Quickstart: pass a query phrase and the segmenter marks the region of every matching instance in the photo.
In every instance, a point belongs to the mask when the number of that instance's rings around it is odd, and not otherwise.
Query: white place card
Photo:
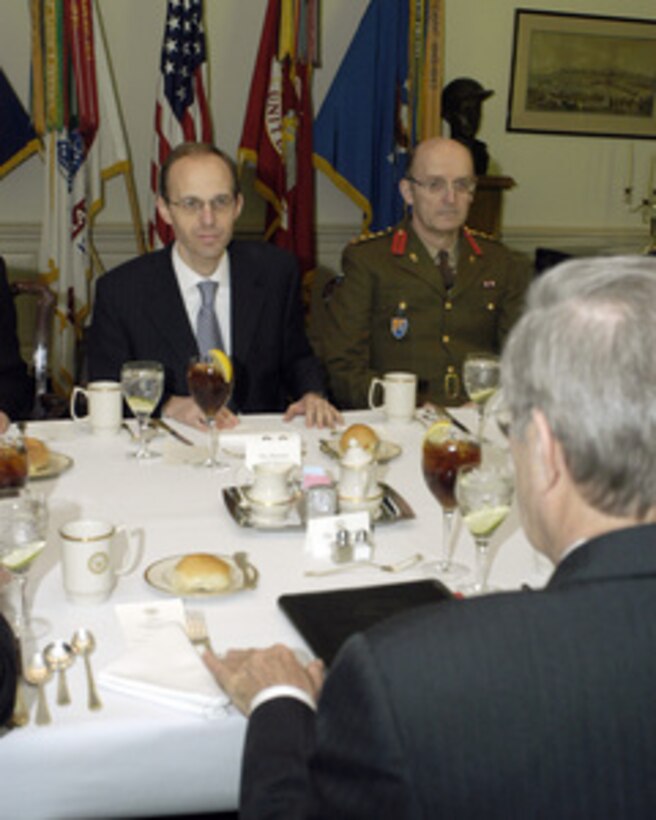
[[[337,537],[338,532],[344,530],[348,532],[351,541],[355,542],[356,533],[366,531],[369,542],[371,538],[371,525],[369,513],[365,511],[358,511],[329,516],[324,516],[307,520],[305,551],[314,558],[324,560],[330,560]],[[357,545],[354,549],[353,560],[362,560],[363,556],[356,556]]]
[[[184,629],[186,622],[184,605],[181,599],[176,599],[164,601],[153,601],[125,604],[116,604],[115,610],[128,646],[133,646],[150,640],[154,632],[166,624],[177,624]]]
[[[255,464],[263,462],[276,463],[287,463],[300,466],[302,458],[301,451],[301,438],[298,433],[270,432],[250,436],[246,439],[245,452],[245,463],[248,468],[252,468]]]

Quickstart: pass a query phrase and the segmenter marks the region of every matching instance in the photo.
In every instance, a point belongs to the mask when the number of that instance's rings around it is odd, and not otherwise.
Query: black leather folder
[[[278,600],[279,605],[318,657],[330,665],[342,644],[350,635],[368,628],[391,616],[421,605],[436,603],[453,597],[451,591],[437,580],[423,580],[412,582],[334,590],[310,593],[284,594]]]

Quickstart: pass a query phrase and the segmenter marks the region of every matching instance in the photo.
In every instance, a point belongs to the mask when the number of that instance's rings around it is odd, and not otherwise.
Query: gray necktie
[[[215,310],[215,299],[218,283],[214,281],[205,281],[197,285],[201,294],[202,303],[197,315],[197,321],[196,334],[199,351],[202,356],[214,348],[225,350],[221,332]]]

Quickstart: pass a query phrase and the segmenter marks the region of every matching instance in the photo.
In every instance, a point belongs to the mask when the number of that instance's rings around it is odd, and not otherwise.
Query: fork
[[[363,567],[367,568],[376,568],[389,573],[396,573],[410,568],[423,560],[423,554],[418,553],[405,558],[393,564],[382,564],[371,561],[359,561],[323,570],[308,570],[304,572],[305,576],[314,577],[326,576],[340,573]]]
[[[209,651],[213,651],[209,637],[204,612],[197,610],[188,610],[185,617],[186,623],[186,633],[188,638],[193,645],[202,647]]]

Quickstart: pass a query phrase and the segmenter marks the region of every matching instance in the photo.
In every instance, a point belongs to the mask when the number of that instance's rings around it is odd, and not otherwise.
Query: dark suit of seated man
[[[21,357],[17,334],[17,324],[15,304],[9,288],[4,261],[0,257],[0,433],[7,428],[10,418],[26,418],[30,414],[34,399],[34,389],[25,363]]]
[[[162,413],[192,425],[202,427],[204,415],[189,396],[185,372],[190,358],[200,353],[195,331],[202,300],[197,285],[211,280],[219,284],[213,304],[234,370],[233,405],[240,412],[285,412],[286,419],[304,413],[307,425],[332,426],[340,415],[323,397],[325,385],[322,367],[312,352],[305,333],[297,262],[291,254],[261,242],[241,242],[232,239],[234,226],[244,204],[233,162],[222,152],[208,144],[184,143],[173,150],[162,167],[157,213],[173,229],[176,237],[174,245],[131,261],[101,277],[98,281],[89,344],[89,371],[91,379],[119,379],[122,364],[127,360],[144,359],[160,361],[165,367],[165,396]],[[233,426],[237,419],[226,407],[217,415],[217,426]]]
[[[502,357],[502,381],[511,414],[510,441],[523,526],[530,541],[557,566],[544,590],[510,592],[436,604],[391,620],[348,640],[325,679],[317,661],[304,668],[287,648],[230,652],[220,659],[206,652],[205,660],[234,702],[250,717],[243,760],[240,818],[429,818],[601,820],[656,817],[656,525],[656,261],[645,257],[570,261],[553,269],[531,287],[527,311],[512,331]]]

